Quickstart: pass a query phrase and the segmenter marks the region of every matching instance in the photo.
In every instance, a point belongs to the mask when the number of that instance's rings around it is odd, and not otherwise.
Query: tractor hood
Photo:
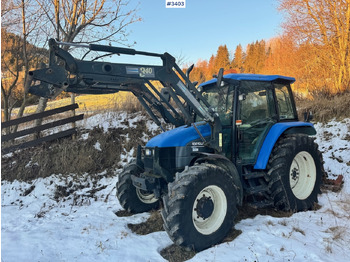
[[[146,145],[146,147],[179,147],[186,146],[189,142],[200,139],[200,137],[193,126],[184,125],[166,132],[160,134],[152,138]],[[211,130],[210,125],[203,122],[199,122],[201,123],[195,123],[204,138],[211,135]]]

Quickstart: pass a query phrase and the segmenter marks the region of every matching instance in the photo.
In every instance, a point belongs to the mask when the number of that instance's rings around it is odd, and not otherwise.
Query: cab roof
[[[278,75],[271,75],[253,74],[227,74],[223,76],[223,79],[231,79],[239,81],[256,81],[269,82],[281,80],[283,81],[287,81],[291,83],[295,82],[295,78]],[[201,86],[205,86],[210,85],[217,82],[217,78],[214,78],[199,85]]]

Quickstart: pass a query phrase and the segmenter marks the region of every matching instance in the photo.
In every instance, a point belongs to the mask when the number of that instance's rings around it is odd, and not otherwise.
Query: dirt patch
[[[115,212],[115,215],[119,217],[129,217],[133,215],[135,215],[126,210],[119,210]]]
[[[156,210],[151,212],[150,216],[147,221],[139,224],[128,224],[129,229],[133,232],[140,235],[146,235],[151,233],[160,231],[164,231],[163,226],[163,221],[159,210]]]
[[[232,228],[230,232],[228,234],[224,239],[222,242],[222,243],[229,242],[233,241],[233,240],[239,236],[242,232],[241,230],[237,230],[234,228]]]
[[[167,247],[160,251],[160,253],[162,257],[170,262],[182,262],[190,259],[196,255],[196,252],[191,250],[190,251],[186,250],[186,248],[178,246],[174,244]]]
[[[244,219],[251,218],[253,218],[258,215],[263,215],[275,217],[277,218],[282,217],[289,217],[294,214],[292,213],[294,212],[286,212],[274,209],[275,208],[261,208],[257,209],[252,207],[246,203],[244,203],[243,206],[238,208],[239,211],[235,223],[236,224],[240,221]]]
[[[173,244],[169,246],[160,251],[160,253],[162,257],[170,262],[182,262],[190,259],[196,255],[198,253],[193,250]],[[242,232],[241,230],[237,230],[233,228],[232,229],[221,243],[230,242],[232,241],[239,236]]]
[[[63,202],[70,200],[72,200],[72,206],[78,206],[90,204],[90,203],[93,198],[96,202],[98,197],[97,193],[107,188],[107,185],[100,185],[98,182],[100,177],[96,176],[87,175],[83,176],[71,176],[69,177],[75,179],[62,185],[56,185],[53,198],[55,200],[58,202],[62,201]],[[109,194],[105,195],[104,194],[99,197],[103,197],[104,201],[108,201]]]

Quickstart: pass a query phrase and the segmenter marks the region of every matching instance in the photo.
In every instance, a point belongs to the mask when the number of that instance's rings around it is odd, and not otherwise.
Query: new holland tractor
[[[178,245],[199,251],[219,243],[233,227],[238,208],[244,201],[257,208],[270,207],[286,211],[300,211],[312,209],[319,193],[323,172],[322,156],[312,136],[317,133],[311,123],[299,121],[291,88],[294,78],[277,75],[233,74],[223,75],[223,70],[213,79],[198,86],[188,79],[192,66],[185,74],[179,67],[172,56],[167,53],[162,54],[139,51],[133,49],[91,44],[86,46],[60,42],[50,39],[50,58],[48,67],[29,72],[29,92],[44,97],[52,98],[62,91],[86,94],[102,94],[128,91],[135,95],[153,120],[161,127],[164,132],[150,139],[146,145],[138,148],[136,158],[124,167],[116,185],[118,199],[122,207],[132,213],[141,213],[160,207],[165,229],[171,239]],[[111,55],[115,54],[138,55],[157,57],[161,59],[161,65],[142,65],[115,63],[93,60],[85,61],[74,58],[71,53],[61,48],[63,44]],[[174,125],[173,130],[165,131],[159,118]]]

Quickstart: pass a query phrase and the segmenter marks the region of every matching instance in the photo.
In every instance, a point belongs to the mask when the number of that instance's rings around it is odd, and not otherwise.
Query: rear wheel
[[[320,188],[323,172],[323,164],[322,157],[314,140],[308,136],[303,134],[290,135],[280,139],[275,146],[269,160],[268,167],[268,178],[271,196],[274,201],[276,207],[282,210],[289,211],[299,211],[311,209],[317,201],[317,196],[320,192]]]
[[[117,189],[117,197],[122,207],[132,213],[140,213],[152,210],[158,208],[159,204],[159,200],[155,197],[153,193],[138,189],[133,184],[131,179],[131,175],[139,176],[143,171],[141,168],[136,165],[136,161],[131,161],[128,165],[124,167],[123,171],[119,175],[118,181],[116,185]]]
[[[190,167],[181,173],[177,175],[175,181],[168,185],[168,195],[163,198],[164,206],[162,213],[164,223],[164,227],[171,239],[178,245],[184,246],[199,251],[216,244],[224,238],[232,227],[235,218],[237,214],[237,189],[234,184],[233,180],[225,170],[217,166],[209,164],[203,164]]]

